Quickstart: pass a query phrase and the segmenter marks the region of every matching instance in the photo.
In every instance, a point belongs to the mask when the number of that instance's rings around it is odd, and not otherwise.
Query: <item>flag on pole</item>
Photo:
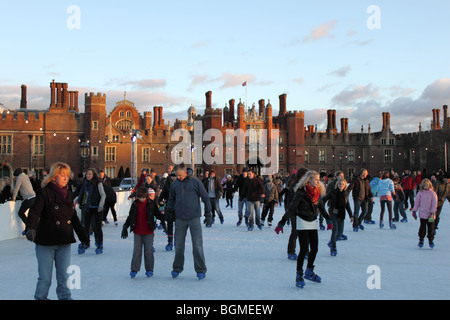
[[[242,83],[242,86],[246,86],[247,85],[247,81],[246,81]]]

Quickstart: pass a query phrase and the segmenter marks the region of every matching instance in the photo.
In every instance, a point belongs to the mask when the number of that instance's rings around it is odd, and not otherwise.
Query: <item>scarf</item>
[[[68,189],[67,185],[63,187],[62,188],[58,186],[52,181],[50,181],[48,185],[61,196],[65,199],[67,198],[68,194]]]
[[[318,187],[313,187],[309,185],[305,185],[305,190],[307,194],[311,199],[313,203],[316,203],[318,200],[320,196],[320,191]]]

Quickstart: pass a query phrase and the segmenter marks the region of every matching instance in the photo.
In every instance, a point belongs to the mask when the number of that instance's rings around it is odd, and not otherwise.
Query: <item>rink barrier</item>
[[[24,231],[25,226],[17,214],[20,207],[22,201],[9,201],[3,204],[0,204],[0,241],[9,240],[22,237],[22,231]],[[117,213],[117,217],[119,218],[128,216],[129,209],[131,201],[127,199],[130,194],[130,191],[116,191],[117,197],[117,202],[115,208]],[[112,216],[110,211],[108,215],[108,220],[112,222]],[[77,210],[78,214],[80,213],[77,205]],[[27,216],[28,212],[25,213]]]

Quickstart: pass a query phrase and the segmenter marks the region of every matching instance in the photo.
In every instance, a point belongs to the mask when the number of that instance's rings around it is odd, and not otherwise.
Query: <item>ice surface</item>
[[[237,197],[233,209],[225,208],[225,201],[221,200],[220,205],[225,218],[223,226],[217,219],[212,228],[203,228],[204,248],[208,270],[206,279],[198,281],[193,267],[192,248],[189,235],[186,243],[185,268],[178,278],[172,279],[171,274],[174,251],[166,252],[167,237],[162,230],[157,230],[155,236],[155,266],[153,278],[146,278],[143,267],[133,281],[129,276],[133,242],[133,233],[125,240],[121,239],[120,234],[127,212],[120,212],[119,227],[111,223],[103,227],[104,237],[104,254],[95,255],[95,248],[91,247],[84,255],[77,255],[77,245],[72,245],[71,264],[79,267],[81,272],[81,289],[72,289],[73,298],[79,300],[141,300],[145,299],[178,300],[235,300],[356,299],[370,300],[385,299],[448,299],[450,295],[450,250],[446,245],[450,244],[450,204],[446,202],[441,215],[441,220],[435,241],[436,247],[431,250],[426,239],[424,249],[417,248],[419,222],[412,218],[408,209],[408,223],[397,222],[397,230],[389,230],[385,215],[385,229],[378,228],[380,206],[377,198],[374,210],[373,217],[377,224],[365,226],[365,231],[353,232],[350,221],[346,218],[344,233],[349,240],[337,242],[338,256],[331,257],[327,245],[332,231],[319,231],[319,250],[315,263],[315,272],[322,277],[322,284],[307,281],[304,289],[295,288],[296,261],[287,260],[287,242],[291,227],[286,225],[283,234],[277,235],[273,230],[284,211],[284,207],[276,207],[273,227],[266,226],[248,233],[244,224],[237,228]],[[23,237],[0,242],[0,299],[19,300],[33,299],[37,276],[37,263],[33,244]],[[56,299],[56,279],[50,290],[49,298]],[[379,279],[380,289],[368,289],[375,279]],[[370,266],[377,266],[379,273],[374,273]]]

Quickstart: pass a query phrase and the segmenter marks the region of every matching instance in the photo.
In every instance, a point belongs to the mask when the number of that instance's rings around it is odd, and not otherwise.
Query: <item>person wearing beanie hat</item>
[[[135,278],[141,267],[142,257],[142,251],[144,251],[144,263],[146,271],[145,275],[149,277],[153,276],[154,266],[154,256],[153,251],[154,235],[154,231],[156,228],[155,218],[159,219],[163,218],[155,201],[155,191],[141,186],[136,192],[137,199],[133,201],[130,208],[129,215],[124,223],[121,235],[122,239],[126,239],[128,236],[128,226],[134,234],[134,243],[133,252],[130,269],[130,277]]]

